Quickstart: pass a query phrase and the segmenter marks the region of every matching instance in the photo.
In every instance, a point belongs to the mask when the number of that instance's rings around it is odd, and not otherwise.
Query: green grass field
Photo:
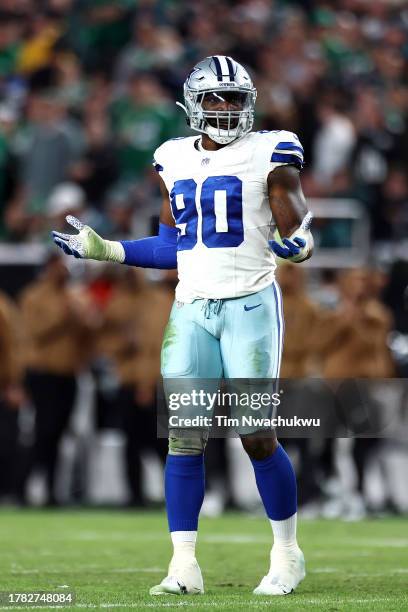
[[[250,593],[267,569],[271,535],[267,520],[232,513],[218,519],[202,519],[197,554],[205,578],[206,594],[198,597],[177,597],[151,598],[147,590],[164,576],[170,556],[170,548],[164,515],[127,512],[65,511],[60,512],[3,510],[0,514],[0,591],[52,591],[63,585],[76,592],[75,608],[113,608],[117,610],[184,610],[207,611],[213,609],[232,610],[272,609],[277,610],[379,610],[383,611],[408,610],[408,521],[393,519],[376,520],[354,523],[319,521],[301,522],[299,540],[306,557],[308,575],[296,593],[282,598],[255,597]],[[15,609],[4,604],[0,609]]]

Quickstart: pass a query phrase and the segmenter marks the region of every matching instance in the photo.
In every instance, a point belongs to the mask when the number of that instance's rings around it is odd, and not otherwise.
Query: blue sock
[[[295,474],[289,458],[283,448],[279,445],[275,452],[268,458],[261,460],[250,459],[254,468],[257,486],[268,517],[273,520],[285,520],[297,512],[297,491]]]
[[[165,492],[166,504],[169,528],[170,532],[177,531],[197,531],[198,525],[198,519],[204,497],[205,484],[204,475],[204,454],[198,455],[183,456],[168,454],[165,469]]]

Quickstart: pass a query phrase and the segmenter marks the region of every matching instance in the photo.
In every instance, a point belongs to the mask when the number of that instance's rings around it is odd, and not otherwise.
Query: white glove
[[[79,258],[92,259],[102,261],[113,261],[122,263],[125,258],[125,252],[121,243],[117,241],[113,241],[105,240],[100,236],[90,227],[84,224],[74,216],[68,215],[65,220],[72,226],[78,230],[79,234],[67,234],[54,231],[52,233],[53,241],[67,254]]]

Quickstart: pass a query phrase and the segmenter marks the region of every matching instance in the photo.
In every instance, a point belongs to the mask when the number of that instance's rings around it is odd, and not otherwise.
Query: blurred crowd
[[[113,430],[121,433],[123,444],[122,464],[128,493],[127,503],[135,507],[146,503],[143,455],[153,452],[163,462],[167,451],[167,441],[156,434],[156,393],[160,378],[160,353],[163,334],[174,298],[176,271],[168,271],[153,279],[139,269],[113,264],[90,266],[79,282],[70,276],[64,256],[51,252],[38,276],[13,301],[4,294],[0,294],[0,348],[2,356],[0,367],[0,498],[28,504],[27,487],[33,473],[42,473],[46,483],[45,505],[58,505],[58,459],[64,434],[83,436],[81,429],[74,434],[71,423],[74,410],[80,413],[92,406],[86,441],[87,453],[96,442],[94,437]],[[304,268],[291,264],[282,264],[278,269],[278,279],[283,291],[286,329],[281,378],[303,381],[311,378],[383,380],[407,376],[407,363],[397,360],[389,339],[397,328],[395,308],[392,301],[386,305],[390,280],[382,271],[357,268],[330,275],[314,288],[307,285]],[[324,484],[336,475],[334,430],[327,440],[320,439],[318,452],[313,451],[315,439],[287,440],[299,455],[298,470],[301,504],[325,498]],[[381,440],[362,437],[354,440],[351,454],[356,470],[356,494],[360,510],[364,502],[364,482],[367,466],[381,446]],[[225,440],[210,440],[208,475],[210,483],[226,476]],[[92,400],[78,399],[78,382],[85,374],[92,379]],[[302,391],[286,402],[302,402],[313,408],[313,396],[308,401]],[[353,416],[353,401],[357,405],[361,398],[351,391],[346,412]],[[84,474],[88,462],[86,455],[77,457],[79,468]],[[379,409],[383,423],[389,407],[380,400]],[[401,402],[403,421],[407,412],[406,396]],[[83,491],[75,501],[88,502]],[[395,410],[393,415],[395,435]]]
[[[63,434],[68,430],[77,397],[77,378],[85,371],[91,372],[95,382],[95,429],[120,428],[126,436],[126,463],[132,503],[141,504],[140,454],[147,444],[159,449],[162,457],[167,453],[166,442],[156,440],[156,388],[160,373],[160,352],[163,333],[174,297],[175,271],[168,272],[160,283],[150,284],[139,269],[123,267],[114,270],[109,265],[80,283],[71,283],[63,257],[51,252],[40,276],[26,287],[15,302],[5,294],[0,294],[0,347],[2,358],[0,369],[0,436],[2,441],[0,453],[0,494],[13,494],[21,503],[25,503],[25,485],[31,471],[40,468],[46,475],[48,504],[55,504],[56,473],[58,450]],[[30,439],[21,445],[21,413],[28,406],[34,409],[34,419]]]
[[[408,55],[408,8],[403,0],[261,0],[186,2],[182,0],[2,0],[0,22],[0,237],[8,241],[47,240],[49,227],[64,224],[64,215],[75,210],[108,237],[139,236],[149,228],[149,218],[160,208],[157,183],[150,166],[153,150],[167,138],[188,133],[183,113],[174,103],[182,97],[182,83],[195,62],[214,53],[231,55],[250,69],[258,90],[257,129],[288,129],[297,133],[305,147],[304,187],[307,197],[353,197],[363,202],[370,219],[374,241],[398,241],[406,237],[408,226],[408,119],[407,59]],[[343,245],[345,224],[331,224],[321,238],[325,245]]]

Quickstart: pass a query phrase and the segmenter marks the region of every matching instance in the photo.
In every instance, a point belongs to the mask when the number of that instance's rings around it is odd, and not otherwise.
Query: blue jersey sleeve
[[[147,268],[168,269],[173,269],[177,268],[177,242],[178,232],[177,228],[160,223],[159,235],[132,241],[121,241],[125,254],[124,264]]]

